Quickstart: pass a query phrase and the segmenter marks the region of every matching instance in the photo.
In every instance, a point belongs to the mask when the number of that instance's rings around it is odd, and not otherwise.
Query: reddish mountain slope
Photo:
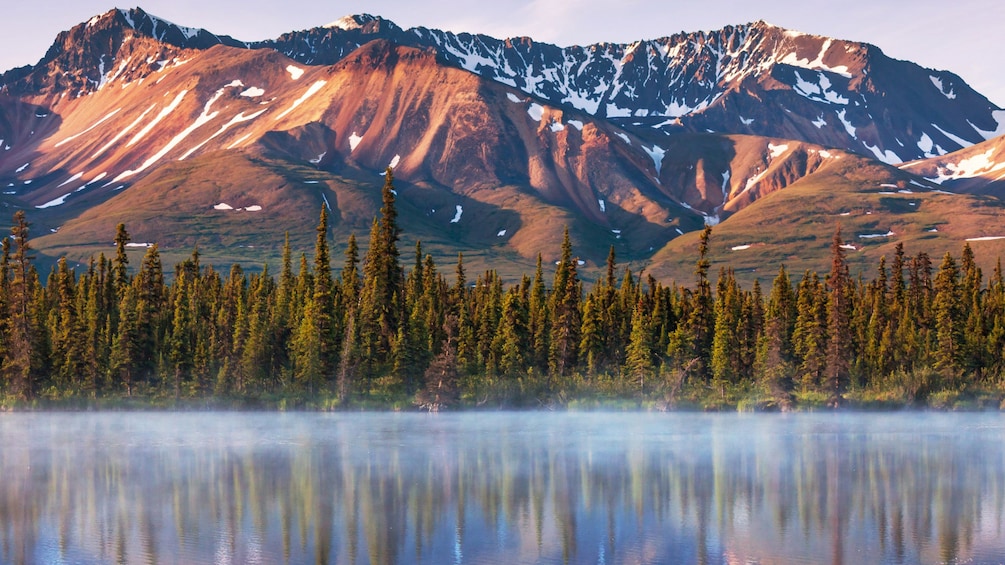
[[[286,231],[299,249],[309,249],[318,206],[330,207],[337,239],[354,232],[365,239],[386,167],[394,169],[407,231],[445,259],[462,250],[480,266],[513,261],[526,270],[538,253],[557,254],[563,228],[569,224],[589,268],[603,261],[611,244],[623,259],[645,262],[669,241],[706,223],[716,224],[797,182],[827,192],[827,183],[803,182],[847,155],[869,140],[878,158],[894,161],[882,148],[903,143],[915,117],[872,102],[870,96],[906,96],[894,75],[908,68],[888,63],[874,48],[791,33],[761,23],[694,38],[698,47],[679,37],[591,51],[587,65],[550,74],[552,49],[520,40],[482,53],[469,36],[451,36],[420,29],[409,35],[380,18],[329,29],[311,53],[288,53],[315,61],[330,51],[333,65],[305,65],[275,51],[165,22],[137,10],[113,10],[63,34],[38,65],[5,73],[0,98],[0,177],[7,205],[31,207],[33,221],[52,233],[39,241],[40,249],[83,257],[106,246],[117,222],[127,222],[140,242],[158,242],[170,253],[187,254],[194,244],[221,260],[259,260],[276,256]],[[986,118],[960,110],[937,138],[923,132],[917,150],[941,154],[961,121],[972,128],[995,128],[993,107]],[[969,170],[966,152],[951,159],[904,166],[902,177],[928,187],[911,173],[938,179],[947,170]],[[540,68],[518,80],[497,74],[520,53],[540,56]],[[982,100],[946,74],[955,96],[939,93],[942,100]],[[606,93],[595,106],[584,93],[589,84]],[[310,45],[320,30],[290,35]],[[664,74],[640,83],[642,68]],[[998,153],[990,141],[972,151]],[[620,69],[613,79],[600,59]],[[935,112],[956,112],[961,106],[950,103]],[[804,197],[807,217],[817,202]],[[868,123],[856,122],[860,110],[869,115]],[[558,90],[559,75],[571,80]],[[479,52],[484,64],[470,65]],[[670,104],[658,113],[652,105]]]

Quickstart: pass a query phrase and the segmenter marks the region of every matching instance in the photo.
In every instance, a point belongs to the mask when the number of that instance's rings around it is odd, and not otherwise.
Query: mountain
[[[0,82],[5,90],[17,94],[33,94],[46,93],[75,96],[103,88],[108,81],[143,76],[146,72],[159,70],[174,61],[181,49],[205,49],[220,44],[236,47],[248,46],[227,36],[218,36],[205,30],[180,26],[153,16],[138,8],[129,10],[112,10],[60,34],[42,59],[35,65],[12,70],[2,76]]]
[[[1000,197],[1005,196],[1005,137],[998,137],[985,142],[965,148],[943,156],[906,163],[900,166],[904,170],[925,178],[947,190],[979,194],[988,194]]]
[[[942,154],[1005,134],[1005,114],[953,73],[926,69],[912,63],[890,59],[876,46],[790,31],[760,21],[711,32],[686,33],[628,44],[606,43],[562,48],[524,38],[501,40],[482,35],[460,34],[422,28],[405,30],[382,18],[364,15],[344,18],[330,26],[286,34],[276,40],[254,43],[254,47],[271,47],[305,64],[333,64],[376,36],[401,44],[433,49],[449,63],[561,106],[567,106],[628,126],[643,127],[667,134],[681,131],[739,133],[800,140],[862,153],[892,164]]]
[[[474,268],[497,268],[514,275],[528,270],[539,252],[554,259],[564,226],[570,226],[588,273],[602,264],[612,244],[622,259],[639,266],[669,264],[673,240],[706,224],[738,225],[800,185],[802,216],[830,223],[817,206],[832,190],[822,177],[872,186],[890,182],[919,191],[942,190],[938,162],[995,145],[1005,114],[953,75],[890,59],[875,47],[786,31],[762,22],[632,44],[560,48],[523,38],[506,40],[418,28],[407,31],[377,16],[350,16],[328,25],[254,44],[167,22],[137,9],[110,11],[61,34],[40,63],[0,75],[0,182],[3,205],[32,207],[31,220],[47,235],[36,242],[42,252],[82,259],[108,247],[116,222],[126,222],[137,244],[157,242],[169,259],[184,256],[197,244],[207,259],[222,262],[275,260],[286,232],[297,250],[309,251],[319,206],[331,208],[336,242],[353,233],[364,239],[377,208],[385,168],[393,167],[406,235],[448,262],[461,250]],[[977,205],[976,196],[959,195],[964,208]],[[882,164],[918,159],[898,169]]]
[[[897,244],[902,244],[908,256],[924,251],[935,265],[947,251],[958,256],[964,243],[971,246],[981,267],[987,272],[993,272],[997,258],[1005,254],[1005,231],[1001,223],[1005,202],[993,196],[952,193],[903,170],[860,155],[842,152],[814,172],[804,176],[786,188],[743,209],[715,228],[709,251],[712,273],[724,268],[734,268],[738,279],[750,284],[757,278],[764,284],[774,278],[780,265],[785,265],[791,274],[799,276],[806,270],[825,271],[830,261],[830,247],[836,228],[841,230],[848,263],[852,269],[868,278],[876,275],[873,270],[883,256],[892,262]],[[661,279],[692,280],[698,241],[698,233],[690,233],[669,242],[655,253],[648,264],[650,273]]]

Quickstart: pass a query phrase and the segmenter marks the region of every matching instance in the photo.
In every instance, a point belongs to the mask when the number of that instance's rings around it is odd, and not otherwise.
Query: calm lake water
[[[757,415],[537,413],[397,414],[313,414],[189,413],[53,414],[0,414],[0,563],[593,563],[1005,563],[1005,416],[995,414]]]

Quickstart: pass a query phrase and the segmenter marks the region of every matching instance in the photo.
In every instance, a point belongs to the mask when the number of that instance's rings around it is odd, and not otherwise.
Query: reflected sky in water
[[[42,414],[0,414],[0,563],[710,563],[1002,563],[1005,550],[1005,419],[999,414],[763,415],[536,413],[381,414],[139,413],[110,414]]]

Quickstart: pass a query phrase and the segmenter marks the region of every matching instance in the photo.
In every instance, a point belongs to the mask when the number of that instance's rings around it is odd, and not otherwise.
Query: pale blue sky
[[[994,0],[774,0],[755,2],[748,0],[495,0],[488,2],[389,0],[146,0],[139,5],[152,14],[174,22],[248,40],[273,38],[284,32],[325,24],[345,15],[364,12],[383,16],[406,28],[419,25],[448,30],[486,33],[498,37],[526,35],[538,40],[565,45],[605,41],[622,42],[659,37],[682,31],[710,30],[760,19],[795,30],[876,44],[893,57],[912,60],[924,66],[954,71],[994,103],[1005,107],[1005,2]],[[0,21],[0,70],[35,62],[43,55],[58,32],[113,8],[114,0],[38,0],[9,2]]]

